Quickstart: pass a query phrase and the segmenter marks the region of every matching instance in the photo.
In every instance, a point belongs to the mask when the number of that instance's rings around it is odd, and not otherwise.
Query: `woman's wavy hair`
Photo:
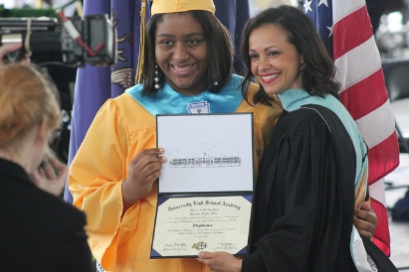
[[[281,28],[287,35],[288,42],[294,45],[303,58],[305,64],[302,72],[301,83],[305,91],[312,95],[322,96],[325,94],[332,94],[336,96],[340,86],[335,80],[335,67],[331,58],[328,54],[325,47],[312,22],[302,11],[295,7],[286,5],[282,5],[275,8],[269,8],[259,13],[248,21],[245,26],[242,35],[241,55],[245,66],[245,79],[242,85],[242,92],[244,97],[248,97],[245,86],[252,80],[253,76],[251,72],[251,60],[249,56],[249,37],[254,30],[262,26],[269,24],[275,25]],[[256,95],[254,99],[255,103],[260,102],[269,104],[269,96],[265,91],[261,85],[260,90]]]
[[[60,127],[61,121],[61,117],[58,92],[50,77],[33,64],[29,65],[18,63],[12,63],[0,67],[0,147],[16,144],[23,137],[34,127],[45,120],[50,140],[54,131]]]
[[[194,11],[180,12],[180,16],[191,16],[202,26],[207,44],[207,53],[208,66],[207,79],[209,83],[217,82],[217,85],[211,84],[210,88],[210,92],[217,93],[226,83],[229,79],[232,73],[233,55],[234,51],[230,34],[224,25],[217,19],[212,12],[198,10]],[[142,73],[142,81],[143,85],[142,94],[144,95],[155,96],[158,90],[154,89],[155,65],[155,34],[157,25],[163,21],[165,14],[156,14],[149,19],[145,29],[145,37],[146,37],[144,49],[145,58]],[[159,84],[163,85],[165,78],[161,75]]]

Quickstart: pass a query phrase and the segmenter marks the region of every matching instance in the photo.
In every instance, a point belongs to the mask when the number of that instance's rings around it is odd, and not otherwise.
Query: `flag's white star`
[[[310,1],[307,0],[305,4],[303,5],[305,10],[306,15],[308,12],[309,11],[311,11],[312,13],[313,9],[312,11],[311,6],[312,0]]]
[[[330,38],[333,34],[333,26],[329,27],[326,28],[330,31],[328,38],[329,36]]]
[[[320,0],[319,5],[318,3],[318,7],[323,4],[327,6],[328,8],[328,1],[326,0]]]

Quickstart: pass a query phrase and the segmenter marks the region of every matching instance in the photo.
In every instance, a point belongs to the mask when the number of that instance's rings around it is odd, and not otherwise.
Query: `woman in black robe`
[[[214,271],[224,272],[305,271],[379,271],[384,271],[384,263],[378,262],[377,255],[368,255],[371,250],[383,254],[369,239],[361,238],[353,224],[355,207],[362,205],[366,194],[367,180],[367,148],[354,121],[337,97],[339,86],[334,80],[335,68],[322,43],[310,19],[298,9],[290,6],[282,6],[265,10],[249,20],[244,29],[242,52],[244,62],[248,69],[247,82],[253,77],[261,84],[262,95],[258,96],[258,101],[268,101],[268,95],[277,95],[285,109],[274,128],[269,145],[264,153],[255,190],[250,238],[250,253],[242,259],[235,259],[231,254],[220,252],[199,252],[199,259]],[[385,255],[379,257],[384,262],[392,272],[394,268]]]

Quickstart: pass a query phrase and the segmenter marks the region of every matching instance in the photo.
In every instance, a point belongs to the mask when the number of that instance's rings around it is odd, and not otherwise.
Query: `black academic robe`
[[[350,239],[353,223],[355,190],[354,186],[356,162],[354,147],[348,133],[337,116],[332,111],[320,106],[313,106],[318,108],[320,113],[312,109],[301,109],[283,113],[272,133],[272,137],[261,162],[259,176],[256,185],[250,239],[250,254],[244,258],[242,272],[300,271],[356,271],[350,252]]]
[[[58,198],[37,188],[31,181],[29,177],[22,167],[9,161],[0,158],[0,271],[15,272],[30,271],[53,272],[77,271],[86,272],[93,271],[92,258],[84,229],[86,222],[85,214]]]

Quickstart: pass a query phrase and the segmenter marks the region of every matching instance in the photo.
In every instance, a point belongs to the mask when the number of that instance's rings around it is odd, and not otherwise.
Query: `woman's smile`
[[[260,75],[260,76],[262,80],[262,81],[264,84],[268,84],[274,82],[279,75],[279,73],[272,73],[274,74]]]

